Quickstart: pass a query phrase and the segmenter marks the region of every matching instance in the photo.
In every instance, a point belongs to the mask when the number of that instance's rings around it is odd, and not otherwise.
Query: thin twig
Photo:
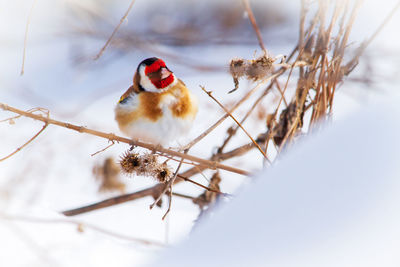
[[[237,102],[228,112],[232,113],[239,107],[257,90],[263,85],[267,82],[271,80],[276,78],[284,73],[285,69],[281,68],[281,69],[277,71],[272,75],[264,79],[248,92],[246,93],[244,97]],[[185,146],[184,148],[190,148],[200,141],[211,132],[227,118],[229,117],[228,113],[225,113],[220,119],[201,134]]]
[[[177,196],[183,198],[192,200],[196,198],[195,197],[179,193],[175,192],[172,192],[172,195]]]
[[[103,152],[115,144],[115,141],[111,140],[111,144],[100,150],[90,155],[93,156],[94,156],[102,152]]]
[[[211,98],[230,116],[235,122],[244,132],[250,139],[253,143],[258,149],[262,154],[267,161],[270,162],[270,161],[265,153],[261,148],[251,136],[234,116],[230,113],[228,109],[224,106],[214,97],[210,91],[204,90],[206,89],[202,86],[199,87]]]
[[[399,9],[400,5],[400,1],[397,2],[397,3],[391,11],[385,18],[383,21],[375,31],[359,48],[356,54],[353,59],[348,62],[350,63],[346,64],[346,69],[351,69],[350,66],[355,64],[353,62],[357,62],[359,58],[364,52],[365,50],[383,29],[386,25],[392,18],[396,11]],[[348,74],[347,72],[346,75]]]
[[[67,216],[73,216],[89,212],[96,210],[105,208],[124,203],[129,201],[133,201],[139,199],[149,196],[158,196],[161,191],[165,186],[164,182],[156,185],[143,190],[103,200],[92,204],[69,210],[63,211],[62,213]],[[223,153],[219,153],[213,156],[212,155],[212,160],[222,161],[238,156],[242,155],[254,147],[253,143],[249,143],[231,151]],[[179,181],[177,178],[174,182],[175,184],[184,181],[189,177],[199,173],[206,168],[202,166],[195,166],[178,175]],[[264,142],[263,138],[262,140],[258,140],[258,142]],[[229,196],[229,194],[223,193],[224,195]]]
[[[150,241],[145,239],[137,238],[118,233],[108,230],[102,228],[95,225],[80,221],[76,220],[60,218],[55,218],[53,219],[33,217],[22,215],[12,215],[0,213],[0,218],[3,219],[15,221],[23,221],[33,223],[60,224],[58,223],[65,224],[73,224],[81,229],[85,227],[104,234],[118,238],[136,242],[146,245],[164,246],[166,245],[157,241]]]
[[[22,76],[24,74],[24,70],[26,54],[27,40],[28,36],[28,32],[31,19],[33,12],[34,7],[36,4],[37,0],[34,0],[31,7],[28,17],[25,30],[24,41],[23,52],[22,63],[20,75]]]
[[[247,112],[240,122],[240,124],[244,125],[243,124],[254,110],[255,108],[268,93],[272,87],[273,83],[272,82],[256,100],[251,107]],[[236,133],[239,128],[239,126],[237,125],[232,129],[228,131],[228,135],[225,139],[220,147],[218,148],[218,152],[222,152],[231,139]]]
[[[183,180],[194,184],[208,191],[212,192],[225,196],[231,196],[230,194],[224,193],[219,191],[203,185],[192,180],[188,178],[178,174],[178,178],[184,179]]]
[[[93,135],[110,140],[116,141],[124,143],[135,146],[143,147],[152,151],[156,151],[189,160],[211,169],[221,169],[232,172],[244,175],[249,175],[249,172],[233,167],[227,166],[214,161],[207,160],[172,150],[164,148],[159,145],[155,145],[139,141],[118,136],[112,133],[106,133],[98,131],[84,127],[48,118],[38,115],[26,112],[7,105],[0,102],[0,108],[4,110],[10,111],[21,115],[27,117],[37,120],[42,121],[46,123],[55,125],[80,132],[81,133],[85,133]]]
[[[129,13],[132,8],[135,1],[136,0],[132,0],[127,10],[122,18],[121,18],[119,23],[115,28],[111,35],[108,39],[104,46],[103,46],[99,52],[95,57],[94,60],[96,60],[100,58],[109,44],[116,33],[122,24],[123,22],[127,17]]]
[[[19,147],[13,152],[6,156],[2,158],[0,158],[0,162],[1,162],[11,157],[20,151],[29,144],[35,139],[47,128],[48,124],[46,121],[45,123],[41,129],[33,136],[26,142],[21,146]],[[26,112],[29,112],[40,111],[45,112],[45,113],[48,119],[49,114],[47,110],[46,112],[44,109],[33,109],[29,111]],[[19,117],[22,115],[18,115],[18,116],[4,120],[5,121],[14,119]]]
[[[242,0],[249,18],[258,38],[259,44],[265,55],[266,53],[267,55],[267,51],[266,49],[258,26],[257,25],[256,20],[253,13],[248,0]]]
[[[168,208],[166,212],[162,218],[163,221],[169,212],[171,207],[172,197],[172,186],[174,183],[177,177],[179,171],[181,167],[183,162],[183,158],[182,158],[173,176],[168,182],[165,187],[156,199],[152,205],[150,205],[150,209],[151,209],[159,202],[162,197],[166,192],[169,188],[170,195],[169,193],[169,203]],[[188,150],[188,149],[183,152],[186,154],[187,154]]]

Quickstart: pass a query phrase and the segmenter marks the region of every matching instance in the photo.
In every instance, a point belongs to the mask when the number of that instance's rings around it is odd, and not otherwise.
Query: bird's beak
[[[162,80],[168,77],[173,73],[166,68],[164,67],[162,68],[161,68],[160,72],[161,76],[161,80]]]

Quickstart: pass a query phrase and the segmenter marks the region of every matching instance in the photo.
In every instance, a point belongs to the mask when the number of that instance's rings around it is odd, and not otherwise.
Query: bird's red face
[[[146,66],[144,72],[154,86],[158,89],[163,89],[165,88],[174,82],[174,76],[172,72],[167,68],[165,63],[164,61],[160,59],[156,59],[156,60],[148,65],[146,63]]]

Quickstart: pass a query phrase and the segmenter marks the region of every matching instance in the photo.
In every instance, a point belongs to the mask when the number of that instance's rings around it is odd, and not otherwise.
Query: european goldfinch
[[[167,145],[176,140],[181,136],[187,133],[191,126],[197,112],[197,101],[182,81],[176,78],[172,71],[169,70],[164,61],[158,58],[153,57],[144,60],[139,64],[133,79],[133,84],[121,97],[115,108],[115,118],[121,131],[131,138],[162,145]]]

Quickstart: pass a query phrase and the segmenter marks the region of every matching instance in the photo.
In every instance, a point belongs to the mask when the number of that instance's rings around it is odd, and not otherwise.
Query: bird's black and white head
[[[137,71],[137,75],[139,75],[138,84],[140,91],[159,92],[165,90],[176,84],[177,80],[172,71],[169,70],[164,61],[155,57],[151,57],[153,58],[148,58],[142,61],[138,66]]]

